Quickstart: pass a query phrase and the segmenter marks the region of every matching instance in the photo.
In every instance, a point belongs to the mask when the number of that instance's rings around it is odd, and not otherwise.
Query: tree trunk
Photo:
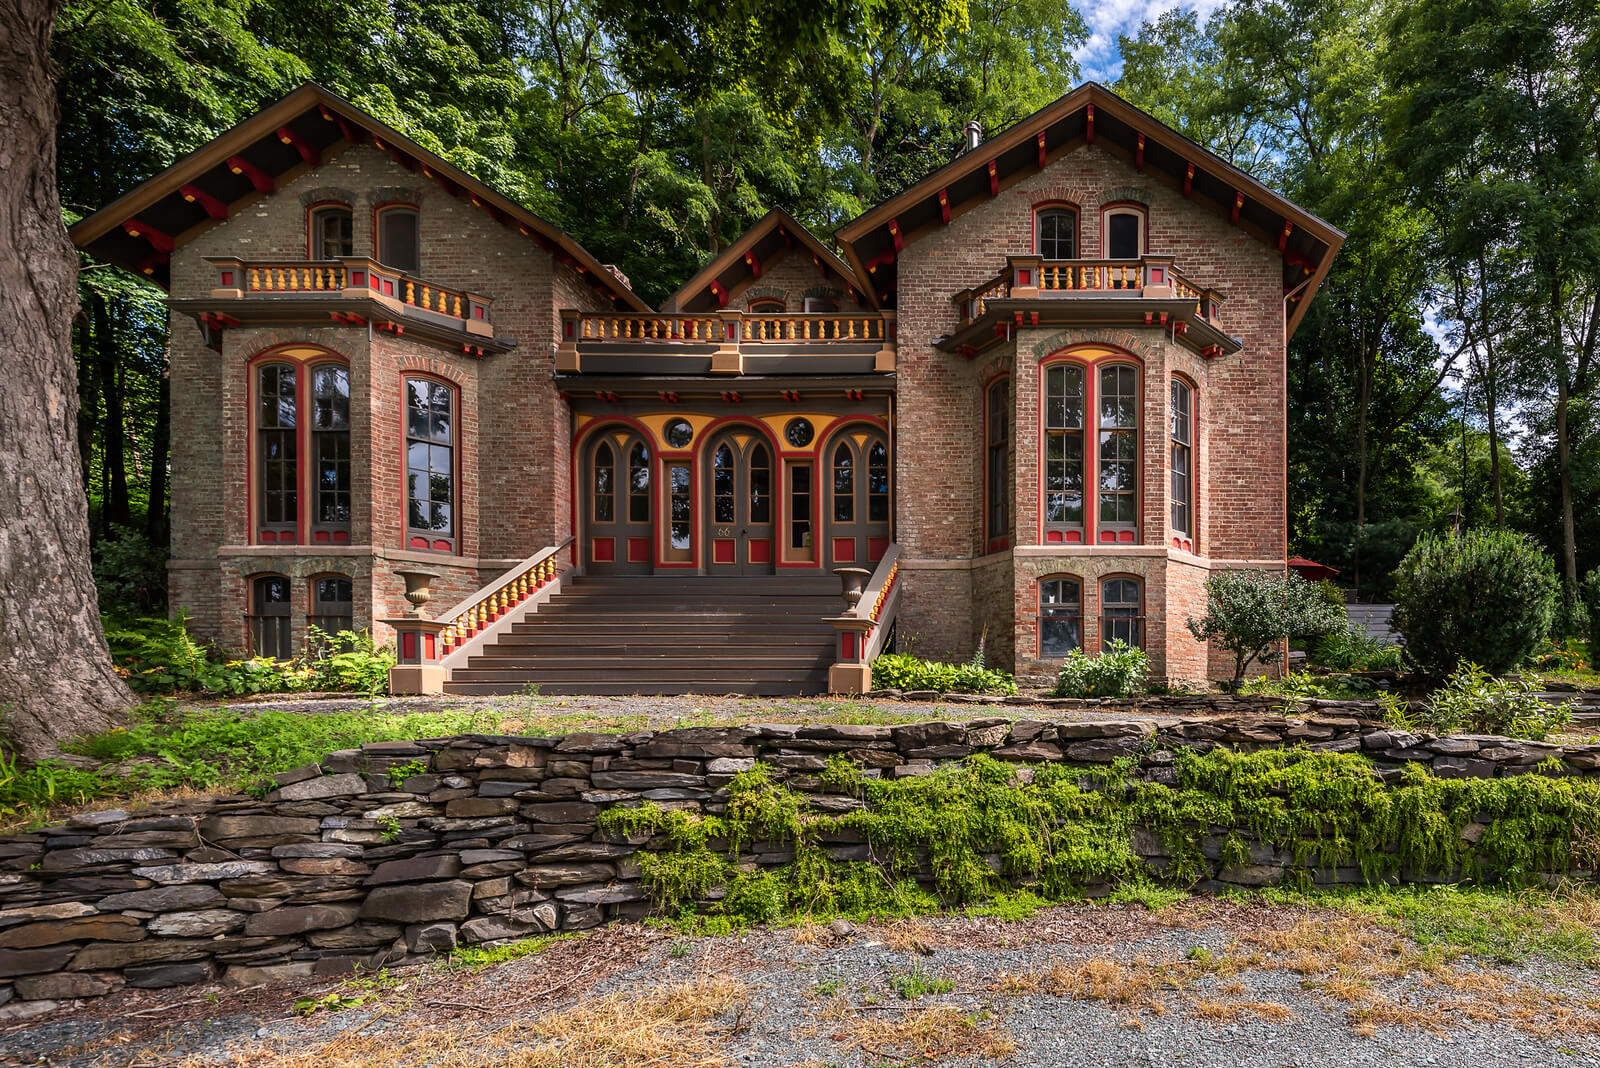
[[[1484,260],[1480,255],[1478,259],[1479,308],[1482,325],[1486,360],[1485,399],[1489,438],[1491,477],[1497,528],[1504,529],[1505,522],[1499,447],[1498,419],[1497,364],[1494,349],[1494,342],[1487,309],[1488,282]]]
[[[0,435],[0,684],[8,743],[30,758],[55,752],[61,739],[108,728],[132,698],[113,670],[105,644],[90,567],[87,506],[76,449],[77,388],[70,329],[77,304],[75,255],[64,233],[55,172],[57,114],[49,57],[50,35],[60,0],[0,0],[0,160],[5,160],[5,181],[0,184],[0,227],[9,239],[0,243],[0,350],[8,354],[8,374],[0,378],[0,409],[8,414]]]

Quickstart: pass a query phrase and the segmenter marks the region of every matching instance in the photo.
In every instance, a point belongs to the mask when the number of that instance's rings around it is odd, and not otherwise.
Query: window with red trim
[[[1051,260],[1076,258],[1077,213],[1067,208],[1048,208],[1038,212],[1036,218],[1036,239],[1037,251],[1041,258]]]
[[[310,218],[310,258],[314,260],[332,260],[353,255],[353,220],[350,208],[340,205],[329,205],[313,209]]]
[[[1193,536],[1193,390],[1181,379],[1173,378],[1171,382],[1171,404],[1169,434],[1171,485],[1171,526],[1174,531]]]
[[[1002,377],[988,387],[986,399],[986,503],[987,537],[992,542],[1009,536],[1012,498],[1010,487],[1010,399],[1009,378]],[[1004,547],[991,544],[988,548],[992,551]]]
[[[267,363],[257,369],[257,449],[259,529],[293,532],[298,528],[298,367],[285,363]]]
[[[1129,364],[1113,363],[1100,366],[1098,373],[1097,520],[1099,527],[1134,527],[1137,522],[1138,434],[1138,370]]]
[[[1041,580],[1039,600],[1039,643],[1041,659],[1065,659],[1073,650],[1082,648],[1082,584],[1074,577],[1056,577]]]
[[[456,535],[454,463],[456,443],[456,408],[455,391],[445,384],[427,378],[407,378],[405,382],[407,457],[407,545],[442,550],[454,549]]]
[[[1045,374],[1044,520],[1047,528],[1069,528],[1081,530],[1084,523],[1085,460],[1085,368],[1081,363],[1066,361],[1047,366]]]

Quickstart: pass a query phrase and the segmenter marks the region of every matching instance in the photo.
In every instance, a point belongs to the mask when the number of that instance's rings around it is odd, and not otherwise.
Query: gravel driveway
[[[890,925],[780,928],[721,938],[689,938],[638,925],[615,925],[518,960],[473,971],[422,964],[380,980],[298,988],[132,991],[0,1030],[0,1063],[74,1066],[239,1065],[253,1068],[590,1065],[863,1068],[907,1064],[1039,1066],[1174,1065],[1241,1068],[1324,1065],[1600,1065],[1600,987],[1595,970],[1538,963],[1493,966],[1419,949],[1368,919],[1345,912],[1239,905],[1200,898],[1152,914],[1138,904],[1054,907],[1026,920],[933,918]],[[296,999],[329,994],[373,999],[356,1007],[293,1015]]]

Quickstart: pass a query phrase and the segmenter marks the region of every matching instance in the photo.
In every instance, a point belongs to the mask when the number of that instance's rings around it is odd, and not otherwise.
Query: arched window
[[[310,258],[314,260],[329,260],[353,256],[353,234],[352,213],[349,207],[341,205],[328,205],[313,209],[310,218]]]
[[[854,517],[855,490],[854,457],[849,444],[841,441],[835,451],[833,462],[833,518],[835,522],[854,522]]]
[[[1114,577],[1103,580],[1101,604],[1102,618],[1102,648],[1107,649],[1113,640],[1120,640],[1133,647],[1141,647],[1143,638],[1141,584],[1136,578]]]
[[[293,541],[298,519],[298,424],[297,367],[290,364],[269,363],[259,368],[257,380],[257,435],[260,521],[258,525],[262,530],[290,534],[288,541]]]
[[[1171,381],[1171,403],[1169,437],[1170,444],[1171,498],[1171,525],[1174,532],[1193,536],[1193,390],[1182,380],[1174,377]]]
[[[349,577],[342,575],[330,575],[313,578],[311,582],[312,604],[308,625],[320,629],[329,640],[342,631],[353,631],[353,583]]]
[[[420,259],[419,219],[417,210],[409,205],[382,208],[377,215],[377,259],[387,266],[409,274],[419,273]]]
[[[1006,546],[993,543],[1008,536],[1010,532],[1011,498],[1009,471],[1010,437],[1010,400],[1009,379],[1003,377],[989,386],[987,391],[985,421],[986,426],[985,509],[987,527],[988,551],[995,551]]]
[[[1040,658],[1045,659],[1065,658],[1072,650],[1082,648],[1082,587],[1078,580],[1071,578],[1051,578],[1040,583],[1039,616]]]
[[[1084,522],[1085,449],[1084,444],[1084,367],[1079,363],[1063,362],[1047,366],[1045,377],[1045,427],[1044,484],[1045,496],[1044,519],[1047,527],[1081,528]]]
[[[784,301],[773,299],[761,299],[752,302],[749,309],[751,313],[763,315],[772,314],[781,314],[786,311]]]
[[[635,442],[629,454],[628,469],[628,517],[630,522],[647,524],[650,520],[650,487],[651,475],[649,451],[642,442]]]
[[[868,452],[867,468],[868,474],[868,520],[875,523],[888,523],[890,516],[890,487],[888,453],[885,443],[881,440],[874,440]]]
[[[293,658],[291,645],[290,614],[292,609],[290,580],[283,576],[270,575],[256,578],[251,586],[251,614],[249,618],[251,634],[251,650],[254,655],[286,660]]]
[[[426,378],[407,378],[405,384],[407,401],[406,424],[407,450],[407,505],[408,547],[453,551],[457,534],[454,522],[454,467],[456,417],[454,390],[445,384]]]
[[[764,444],[757,443],[752,447],[749,458],[749,486],[750,502],[748,515],[750,524],[764,524],[772,522],[772,468],[769,450]]]
[[[614,451],[609,443],[603,442],[596,447],[593,468],[593,498],[592,519],[598,522],[612,522],[615,518],[615,464]]]
[[[1103,232],[1105,237],[1104,258],[1112,260],[1127,260],[1138,259],[1143,255],[1145,243],[1145,216],[1141,209],[1126,207],[1108,208],[1104,214]]]
[[[1138,413],[1137,370],[1129,364],[1114,363],[1100,367],[1098,396],[1099,430],[1097,443],[1098,461],[1098,523],[1100,527],[1135,527],[1137,523]]]
[[[1039,212],[1037,216],[1037,247],[1040,257],[1047,260],[1072,259],[1076,257],[1076,213],[1069,209],[1055,208]]]
[[[713,520],[717,523],[730,524],[736,522],[736,476],[732,449],[726,443],[716,449],[713,455]]]
[[[319,364],[310,369],[312,402],[311,448],[315,463],[314,506],[312,521],[314,529],[348,532],[351,520],[351,466],[349,409],[350,405],[349,375],[346,367],[336,364]]]

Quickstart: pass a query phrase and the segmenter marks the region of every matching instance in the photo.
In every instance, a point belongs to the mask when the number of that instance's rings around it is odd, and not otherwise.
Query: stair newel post
[[[446,670],[439,664],[441,636],[446,627],[445,621],[427,619],[422,615],[423,607],[431,598],[431,584],[438,574],[419,570],[396,571],[406,584],[405,596],[413,610],[403,617],[380,620],[395,629],[397,640],[397,665],[390,670],[389,687],[390,694],[433,694],[442,692]]]

